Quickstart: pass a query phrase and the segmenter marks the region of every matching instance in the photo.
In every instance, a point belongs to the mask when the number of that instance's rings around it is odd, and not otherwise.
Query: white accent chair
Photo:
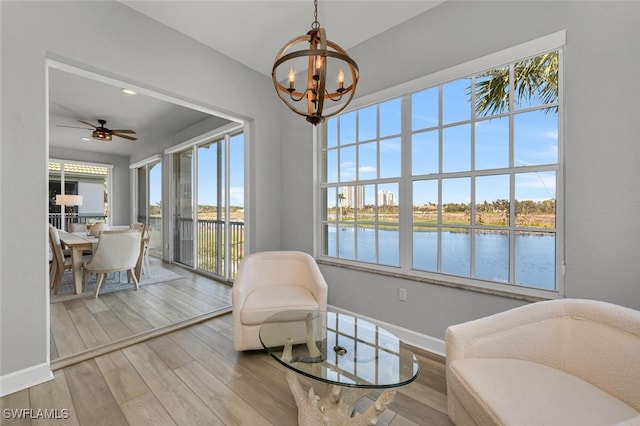
[[[250,254],[241,261],[232,291],[234,346],[235,351],[262,349],[259,337],[259,328],[263,321],[274,313],[290,310],[315,310],[326,311],[328,287],[313,257],[306,253],[297,251],[267,251]]]
[[[134,281],[136,290],[140,287],[135,274],[135,268],[140,255],[141,245],[141,232],[133,230],[128,230],[122,231],[118,230],[116,231],[102,231],[94,254],[91,259],[83,264],[84,270],[84,285],[87,285],[90,272],[96,274],[96,283],[94,293],[94,298],[97,298],[106,273],[110,272],[127,271],[129,279]]]
[[[640,311],[604,302],[574,299],[561,299],[534,303],[484,318],[449,327],[446,332],[448,412],[451,420],[458,426],[465,425],[640,425]]]

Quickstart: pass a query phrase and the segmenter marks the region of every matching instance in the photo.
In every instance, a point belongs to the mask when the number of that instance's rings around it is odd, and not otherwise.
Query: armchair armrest
[[[563,349],[558,343],[558,337],[562,334],[563,329],[561,317],[565,315],[561,307],[553,303],[540,304],[534,303],[473,321],[451,326],[446,330],[446,349],[447,361],[465,358],[481,358],[494,357],[523,359],[550,365],[556,364],[553,360],[559,359]]]

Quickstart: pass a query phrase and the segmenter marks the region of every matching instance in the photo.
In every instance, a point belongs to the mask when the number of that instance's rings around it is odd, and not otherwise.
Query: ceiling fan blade
[[[131,134],[135,134],[137,133],[133,130],[125,129],[112,129],[112,132],[117,133],[124,133]]]
[[[137,138],[130,136],[122,134],[116,133],[115,131],[111,133],[113,134],[111,135],[126,139],[134,141],[138,139]]]
[[[93,127],[95,129],[99,128],[98,127],[92,124],[85,121],[79,120],[78,121],[80,122]]]
[[[61,127],[72,128],[88,130],[94,130],[94,128],[89,128],[76,126],[62,125],[56,125],[56,127]]]

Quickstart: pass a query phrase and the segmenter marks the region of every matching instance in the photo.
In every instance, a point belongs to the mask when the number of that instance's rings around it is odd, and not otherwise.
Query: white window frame
[[[482,292],[532,300],[562,298],[565,291],[564,214],[564,160],[563,149],[564,143],[563,124],[564,120],[563,101],[563,49],[566,42],[566,31],[562,30],[458,65],[354,100],[349,107],[341,115],[395,98],[408,97],[413,93],[521,60],[558,49],[560,68],[559,76],[558,141],[558,161],[556,180],[556,290],[546,290],[502,283],[416,270],[412,269],[412,210],[406,206],[412,204],[412,185],[415,179],[412,175],[411,162],[410,138],[404,138],[405,130],[411,135],[411,116],[405,114],[405,102],[403,102],[403,117],[402,166],[400,182],[400,195],[401,205],[399,222],[400,228],[400,268],[322,255],[323,211],[322,189],[336,185],[323,183],[322,168],[323,148],[321,142],[325,136],[326,124],[320,125],[314,134],[316,141],[316,185],[314,185],[316,204],[314,226],[315,255],[318,260],[322,262],[396,277],[461,288]],[[348,182],[338,182],[339,186],[345,186]]]
[[[107,202],[107,209],[109,213],[107,217],[108,221],[107,225],[111,225],[113,213],[113,199],[114,195],[113,180],[113,173],[114,165],[106,163],[99,163],[87,161],[69,160],[54,158],[49,158],[47,164],[52,163],[59,163],[62,165],[61,170],[61,187],[64,194],[65,179],[64,164],[73,164],[108,168],[107,169],[107,178],[106,176],[108,193]],[[65,220],[64,209],[61,216],[63,221]]]

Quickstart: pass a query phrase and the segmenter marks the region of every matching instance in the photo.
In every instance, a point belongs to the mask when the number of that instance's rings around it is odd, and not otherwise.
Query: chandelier
[[[276,55],[272,71],[272,79],[277,93],[281,100],[294,112],[306,117],[307,121],[315,125],[343,111],[353,98],[358,80],[359,72],[358,67],[354,60],[350,58],[344,49],[327,39],[325,29],[320,27],[317,17],[317,0],[314,0],[314,20],[308,33],[290,40]],[[306,69],[306,77],[303,85],[296,87],[296,69],[301,70]],[[323,115],[323,110],[328,99],[328,104],[335,103],[337,109],[331,109],[331,113]]]

